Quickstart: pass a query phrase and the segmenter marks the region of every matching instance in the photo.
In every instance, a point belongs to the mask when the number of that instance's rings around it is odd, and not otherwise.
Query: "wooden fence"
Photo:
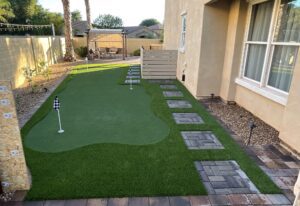
[[[176,79],[177,60],[177,56],[178,54],[177,50],[146,50],[142,48],[141,49],[141,58],[142,78],[145,79]]]

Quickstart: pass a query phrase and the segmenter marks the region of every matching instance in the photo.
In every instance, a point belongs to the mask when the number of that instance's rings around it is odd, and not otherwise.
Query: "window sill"
[[[284,106],[286,106],[287,105],[288,95],[284,94],[266,87],[263,88],[256,84],[252,82],[245,79],[238,78],[235,80],[236,84],[237,84],[250,90],[258,94],[271,100]]]

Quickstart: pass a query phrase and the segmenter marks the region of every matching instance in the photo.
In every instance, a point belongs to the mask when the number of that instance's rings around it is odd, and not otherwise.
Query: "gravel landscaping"
[[[235,104],[226,104],[219,100],[215,100],[212,102],[209,100],[202,100],[201,102],[205,104],[208,108],[212,114],[222,121],[228,127],[242,139],[244,143],[247,143],[249,136],[250,129],[249,128],[250,123],[253,122],[257,127],[253,131],[251,141],[251,145],[256,145],[279,144],[279,132],[275,129],[258,118],[248,111],[241,107]]]
[[[40,75],[35,77],[34,81],[37,86],[33,93],[30,87],[26,81],[21,87],[14,90],[14,94],[16,103],[17,115],[18,115],[19,123],[21,127],[28,121],[35,112],[61,82],[66,76],[69,70],[70,66],[66,63],[61,63],[63,64],[58,64],[54,66],[50,66],[52,72],[51,73],[48,81],[46,81],[44,77]]]

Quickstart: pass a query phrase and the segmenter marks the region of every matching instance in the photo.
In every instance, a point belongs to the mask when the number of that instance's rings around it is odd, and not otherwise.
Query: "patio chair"
[[[109,48],[109,53],[110,57],[116,57],[117,51],[118,53],[118,48],[112,47],[113,48]]]
[[[101,48],[99,49],[100,51],[100,58],[105,58],[107,56],[107,52],[106,48]]]

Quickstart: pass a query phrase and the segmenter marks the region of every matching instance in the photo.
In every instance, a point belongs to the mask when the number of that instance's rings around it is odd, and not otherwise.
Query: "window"
[[[185,49],[186,37],[186,17],[187,17],[186,13],[181,16],[182,18],[182,26],[181,30],[180,45],[180,49],[183,50]]]
[[[259,87],[267,87],[276,91],[284,93],[288,93],[290,88],[294,68],[300,44],[300,0],[260,0],[259,3],[252,4],[250,8],[249,27],[245,43],[245,52],[242,70],[242,78],[244,78],[259,85]]]

